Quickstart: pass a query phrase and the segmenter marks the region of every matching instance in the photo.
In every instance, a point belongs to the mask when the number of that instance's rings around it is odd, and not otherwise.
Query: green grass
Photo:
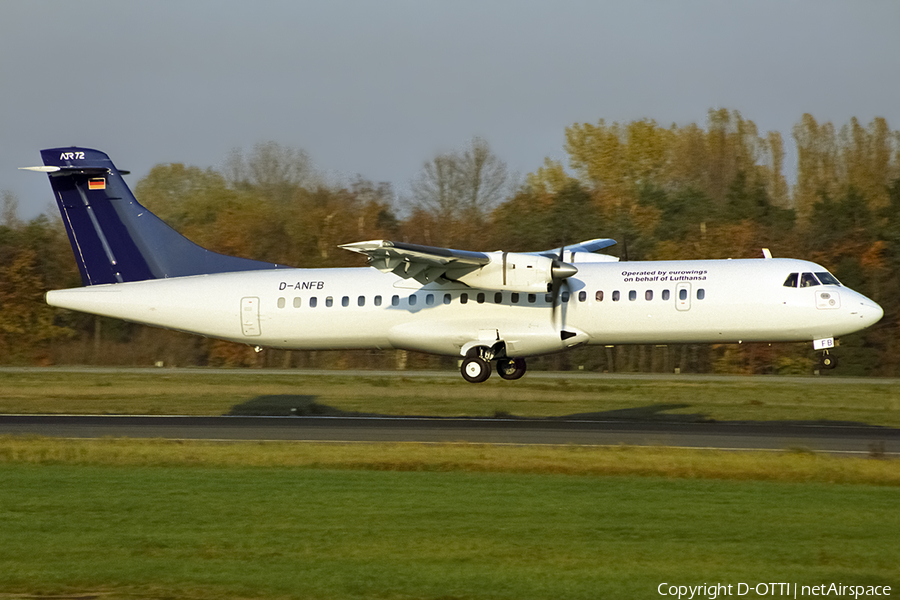
[[[589,476],[653,476],[671,478],[862,484],[900,487],[900,459],[868,460],[803,452],[735,452],[653,447],[513,446],[478,444],[263,442],[223,442],[113,438],[93,439],[58,439],[42,437],[0,436],[0,465],[15,464],[127,467],[209,467],[338,469],[410,472],[446,472],[455,471],[524,474]]]
[[[895,488],[877,486],[497,473],[376,471],[270,467],[139,467],[5,464],[0,469],[0,590],[5,593],[68,595],[102,593],[104,597],[173,598],[655,598],[657,584],[755,581],[846,582],[900,586],[896,533],[900,527]]]
[[[848,382],[823,378],[734,378],[723,381],[687,377],[584,379],[575,374],[565,379],[526,378],[512,383],[493,378],[483,385],[466,384],[456,373],[448,372],[447,378],[425,379],[391,375],[306,374],[302,372],[264,373],[193,369],[138,372],[67,372],[32,370],[21,372],[0,372],[0,413],[111,413],[212,415],[228,413],[233,407],[264,395],[315,395],[319,403],[345,411],[443,416],[511,414],[525,416],[554,416],[630,409],[651,412],[656,405],[677,405],[669,414],[691,414],[719,420],[836,420],[900,426],[900,386],[874,382]]]

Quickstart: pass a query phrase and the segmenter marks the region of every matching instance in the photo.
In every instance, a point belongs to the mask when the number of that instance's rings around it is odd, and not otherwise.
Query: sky
[[[75,145],[105,150],[120,169],[130,169],[132,187],[158,163],[179,163],[220,168],[232,150],[270,141],[304,150],[333,183],[359,176],[376,182],[387,181],[402,195],[425,162],[439,153],[461,149],[475,136],[483,137],[511,170],[523,176],[541,166],[545,157],[565,161],[564,129],[574,123],[652,119],[663,125],[705,123],[709,108],[734,108],[764,131],[779,130],[786,140],[788,171],[794,158],[791,130],[805,112],[839,127],[855,116],[865,125],[878,115],[900,130],[900,1],[803,0],[534,1],[530,0],[377,1],[171,0],[126,3],[119,0],[4,0],[0,12],[0,190],[16,194],[23,219],[51,210],[52,194],[45,176],[16,168],[40,164],[39,149]]]

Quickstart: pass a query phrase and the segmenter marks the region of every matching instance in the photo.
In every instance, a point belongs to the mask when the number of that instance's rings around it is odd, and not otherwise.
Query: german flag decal
[[[106,186],[106,182],[105,178],[91,178],[88,182],[88,186],[89,190],[105,190]]]

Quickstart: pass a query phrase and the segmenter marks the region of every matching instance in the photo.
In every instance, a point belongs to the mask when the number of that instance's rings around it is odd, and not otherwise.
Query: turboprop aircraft
[[[393,348],[461,357],[461,375],[469,382],[486,381],[495,362],[499,376],[510,381],[524,375],[527,358],[582,345],[811,341],[822,354],[822,366],[833,367],[835,338],[864,329],[884,315],[880,305],[843,285],[824,267],[804,260],[773,258],[767,250],[762,259],[625,262],[595,252],[616,243],[610,239],[597,239],[542,252],[474,252],[379,240],[344,244],[342,248],[368,256],[369,267],[303,269],[218,254],[193,244],[139,204],[107,155],[96,150],[75,147],[42,150],[43,166],[25,168],[48,174],[85,287],[47,292],[49,305],[263,347],[290,349]]]

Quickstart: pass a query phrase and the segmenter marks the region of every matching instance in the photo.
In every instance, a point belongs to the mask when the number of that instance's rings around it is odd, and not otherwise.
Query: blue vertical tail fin
[[[72,147],[41,150],[44,167],[30,168],[47,173],[85,285],[92,285],[227,272],[280,268],[279,265],[219,254],[198,246],[177,232],[137,202],[118,170],[105,153],[87,148]]]

